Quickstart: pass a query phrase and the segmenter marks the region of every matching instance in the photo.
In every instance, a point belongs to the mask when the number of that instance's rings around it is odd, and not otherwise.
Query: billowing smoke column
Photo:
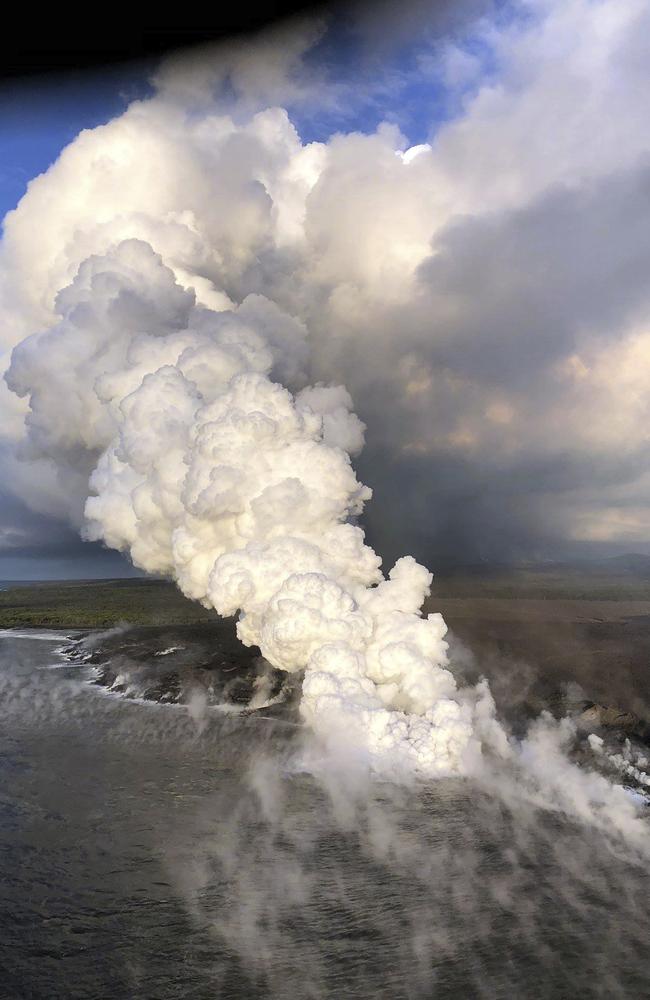
[[[244,644],[258,647],[271,664],[285,671],[305,671],[300,709],[305,720],[327,739],[344,740],[381,772],[415,771],[430,775],[464,772],[479,756],[481,736],[505,751],[506,739],[493,719],[492,701],[486,686],[459,691],[447,664],[444,622],[438,613],[423,618],[420,612],[432,575],[411,557],[401,558],[384,579],[379,559],[354,521],[371,492],[357,481],[349,456],[362,448],[364,427],[352,411],[348,392],[340,386],[304,386],[305,328],[261,295],[248,295],[237,308],[216,311],[197,304],[193,290],[184,290],[148,243],[133,238],[84,261],[72,283],[55,300],[60,323],[16,346],[6,380],[15,393],[30,397],[28,457],[55,459],[58,468],[89,477],[83,534],[129,554],[137,567],[175,579],[183,593],[226,616],[240,614],[236,631]]]

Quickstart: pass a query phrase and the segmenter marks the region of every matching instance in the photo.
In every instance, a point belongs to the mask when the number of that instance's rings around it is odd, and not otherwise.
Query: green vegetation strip
[[[123,622],[138,625],[180,625],[214,621],[216,614],[185,598],[172,583],[163,580],[129,580],[44,583],[25,586],[12,586],[0,593],[0,628],[25,627],[91,628],[112,626]]]
[[[138,625],[192,625],[215,620],[215,613],[185,598],[170,581],[137,578],[125,580],[75,581],[10,586],[0,592],[0,628],[27,627],[95,628],[127,623]],[[436,599],[478,598],[616,601],[650,601],[650,579],[628,573],[616,574],[521,570],[498,574],[436,577],[429,605],[434,608]]]

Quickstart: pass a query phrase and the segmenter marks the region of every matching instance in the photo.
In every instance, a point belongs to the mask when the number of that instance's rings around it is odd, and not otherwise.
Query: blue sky
[[[419,38],[416,42],[396,43],[387,51],[370,53],[356,30],[341,24],[331,27],[308,55],[305,64],[324,68],[328,78],[346,90],[337,108],[297,107],[289,110],[304,142],[327,139],[334,131],[372,132],[384,120],[395,122],[411,144],[426,142],[438,125],[454,115],[467,88],[476,85],[477,79],[452,87],[438,72],[436,39]],[[0,219],[16,205],[26,190],[29,180],[43,172],[82,129],[95,127],[120,114],[132,100],[152,93],[148,80],[154,64],[123,66],[99,72],[37,78],[7,83],[0,90]],[[467,36],[467,24],[462,38],[453,36],[477,62],[480,79],[490,72],[490,54],[478,36]]]
[[[100,74],[37,78],[26,81],[13,81],[0,88],[0,218],[14,208],[24,193],[29,180],[43,172],[82,129],[92,128],[109,120],[122,112],[129,102],[148,93],[147,72],[141,66],[108,70]]]

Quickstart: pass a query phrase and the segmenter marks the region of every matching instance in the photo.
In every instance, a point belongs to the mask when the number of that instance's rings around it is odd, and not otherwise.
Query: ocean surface
[[[0,633],[0,968],[0,997],[17,1000],[156,998],[373,998],[638,998],[650,996],[650,880],[646,863],[592,827],[514,797],[499,796],[464,780],[405,787],[370,780],[320,757],[297,718],[292,694],[245,654],[233,663],[226,643],[215,664],[181,662],[181,681],[164,665],[184,648],[170,645],[169,635],[150,629],[136,670],[118,632],[108,642],[59,633]]]

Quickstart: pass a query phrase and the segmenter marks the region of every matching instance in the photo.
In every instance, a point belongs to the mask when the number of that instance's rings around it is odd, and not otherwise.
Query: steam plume
[[[57,296],[59,324],[17,346],[6,380],[18,395],[30,394],[29,441],[36,453],[75,465],[96,459],[85,509],[84,535],[128,553],[138,568],[172,577],[186,595],[227,616],[239,613],[238,635],[247,646],[258,646],[270,663],[286,671],[305,671],[301,712],[316,730],[345,737],[383,770],[416,769],[429,775],[462,771],[478,751],[477,718],[489,713],[490,697],[486,689],[459,691],[447,665],[444,621],[437,613],[422,619],[420,612],[432,575],[410,557],[400,559],[384,579],[379,559],[353,521],[371,492],[356,480],[349,456],[363,444],[363,426],[351,410],[351,399],[341,386],[304,387],[294,394],[270,376],[297,383],[305,348],[305,329],[262,296],[248,295],[238,308],[218,312],[197,304],[146,242],[131,239],[83,263],[74,281]]]

